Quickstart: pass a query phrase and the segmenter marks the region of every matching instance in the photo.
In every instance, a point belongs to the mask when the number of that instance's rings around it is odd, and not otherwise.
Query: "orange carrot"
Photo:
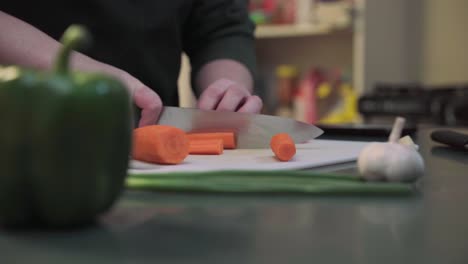
[[[219,155],[223,153],[223,140],[221,139],[210,139],[208,140],[189,140],[189,154],[214,155]]]
[[[161,125],[153,125],[137,128],[133,132],[133,142],[132,157],[137,160],[160,164],[179,164],[189,155],[189,141],[184,131],[176,127]]]
[[[201,133],[191,133],[187,134],[189,140],[197,140],[218,139],[222,139],[223,141],[223,145],[225,149],[234,149],[236,148],[236,144],[235,133],[233,132],[213,132],[203,133],[199,132]]]
[[[271,138],[270,145],[271,148],[276,157],[281,161],[288,161],[292,159],[296,152],[296,148],[294,142],[290,136],[288,134],[284,133],[280,133],[275,135]]]

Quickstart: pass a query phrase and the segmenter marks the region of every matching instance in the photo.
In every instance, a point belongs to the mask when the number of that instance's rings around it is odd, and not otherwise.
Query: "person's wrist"
[[[109,75],[110,75],[122,82],[124,85],[128,90],[131,97],[133,98],[134,95],[136,90],[140,88],[144,87],[144,84],[136,78],[127,72],[123,70],[110,66],[108,70]]]
[[[102,74],[108,75],[115,78],[124,83],[125,87],[126,86],[132,93],[133,91],[132,87],[135,87],[135,84],[138,80],[125,71],[108,64],[95,60],[83,54],[78,52],[74,52],[72,56],[72,64],[73,68],[89,72],[98,72]]]

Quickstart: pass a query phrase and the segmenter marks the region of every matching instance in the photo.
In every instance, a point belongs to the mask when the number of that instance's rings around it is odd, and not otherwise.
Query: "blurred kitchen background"
[[[257,25],[255,36],[259,76],[256,82],[256,91],[264,100],[265,106],[262,113],[290,117],[310,123],[333,126],[369,124],[389,124],[398,115],[407,117],[410,124],[432,124],[452,126],[468,126],[468,120],[468,4],[466,0],[250,0],[250,17]],[[183,65],[179,81],[182,106],[194,106],[194,101],[188,79],[190,69],[187,58],[183,58]]]

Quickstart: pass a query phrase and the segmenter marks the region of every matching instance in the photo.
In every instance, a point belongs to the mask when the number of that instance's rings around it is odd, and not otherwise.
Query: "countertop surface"
[[[11,231],[0,229],[0,263],[201,263],[393,263],[468,263],[468,152],[458,151],[432,142],[429,137],[430,129],[423,129],[418,132],[416,139],[426,164],[426,173],[419,184],[422,193],[407,197],[322,197],[302,195],[240,195],[161,193],[126,191],[111,211],[100,219],[99,224],[85,229],[54,231],[35,230]],[[357,173],[352,163],[349,168],[329,168],[343,172]]]

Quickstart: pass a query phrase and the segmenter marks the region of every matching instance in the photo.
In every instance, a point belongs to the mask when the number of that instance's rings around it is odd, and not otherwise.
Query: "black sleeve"
[[[190,59],[192,70],[192,87],[194,87],[194,78],[202,66],[208,62],[217,59],[232,59],[237,61],[246,66],[255,80],[256,64],[254,41],[254,33],[255,27],[254,23],[250,20],[248,10],[248,0],[194,0],[190,14],[184,26],[183,49]]]

